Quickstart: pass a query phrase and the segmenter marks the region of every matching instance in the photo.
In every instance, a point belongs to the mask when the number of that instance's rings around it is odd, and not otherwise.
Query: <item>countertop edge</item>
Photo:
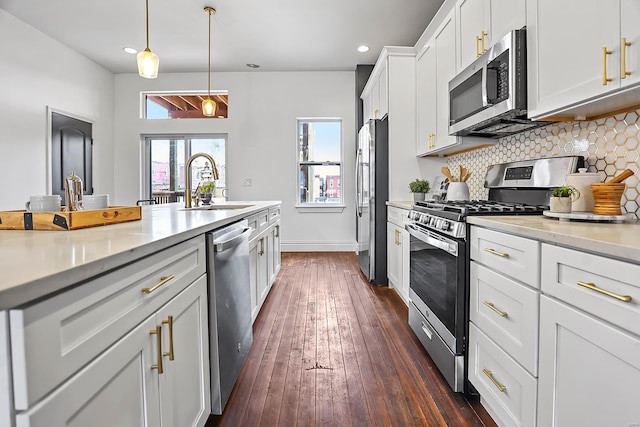
[[[387,201],[385,205],[390,206],[408,210],[412,209],[413,205],[413,202],[409,201]]]
[[[114,230],[118,227],[127,227],[131,228],[142,221],[154,221],[153,214],[158,209],[166,209],[169,215],[199,215],[200,223],[196,226],[155,238],[140,244],[125,248],[121,251],[100,256],[93,260],[68,268],[61,269],[55,273],[46,275],[20,283],[10,284],[8,288],[0,289],[0,311],[13,309],[46,297],[74,288],[92,277],[103,274],[195,237],[237,221],[269,208],[280,205],[281,201],[241,202],[229,201],[229,204],[238,203],[252,203],[256,205],[249,208],[225,211],[226,215],[222,216],[211,213],[211,220],[204,219],[207,213],[186,212],[176,213],[183,208],[182,204],[148,206],[143,208],[143,218],[139,221],[110,225],[98,228]],[[90,233],[92,228],[79,230],[67,231],[32,231],[28,233],[46,233],[47,238],[56,233]],[[1,233],[21,233],[21,231],[7,230],[2,230]]]

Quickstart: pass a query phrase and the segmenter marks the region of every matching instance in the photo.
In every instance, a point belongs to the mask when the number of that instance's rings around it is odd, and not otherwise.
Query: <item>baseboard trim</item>
[[[281,242],[281,251],[284,252],[355,252],[354,243],[350,242]]]

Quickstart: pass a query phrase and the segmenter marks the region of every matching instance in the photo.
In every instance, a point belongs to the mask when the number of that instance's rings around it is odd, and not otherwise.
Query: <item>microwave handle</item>
[[[485,63],[482,68],[482,104],[483,108],[485,108],[489,106],[487,89],[487,74],[488,70],[487,67],[487,63]]]

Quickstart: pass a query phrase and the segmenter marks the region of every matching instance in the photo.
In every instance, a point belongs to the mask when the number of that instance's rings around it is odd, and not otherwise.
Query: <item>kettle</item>
[[[65,180],[66,208],[67,211],[78,211],[83,210],[82,202],[83,194],[82,182],[81,178],[76,175],[73,171],[71,175],[67,176]]]

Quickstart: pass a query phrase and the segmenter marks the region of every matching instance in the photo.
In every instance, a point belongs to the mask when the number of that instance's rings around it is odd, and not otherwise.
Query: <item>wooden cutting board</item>
[[[9,211],[0,212],[0,230],[48,230],[65,231],[93,227],[140,220],[141,218],[141,206],[130,207],[126,206],[114,206],[105,209],[65,212],[43,212]]]

